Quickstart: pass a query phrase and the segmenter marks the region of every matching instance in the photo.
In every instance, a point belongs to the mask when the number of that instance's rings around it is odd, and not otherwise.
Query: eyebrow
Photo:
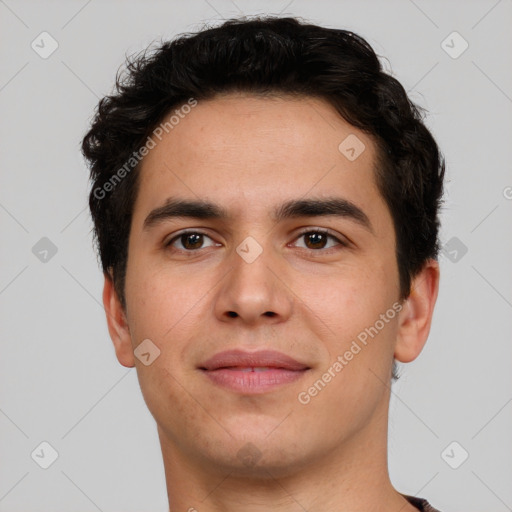
[[[347,199],[336,197],[331,198],[291,200],[284,203],[275,209],[272,214],[272,220],[278,222],[292,218],[321,216],[322,217],[341,217],[354,221],[372,233],[374,233],[370,220],[363,210]],[[171,197],[167,199],[164,205],[154,209],[146,217],[143,224],[143,230],[148,230],[164,221],[175,218],[213,219],[224,220],[229,219],[230,215],[226,209],[219,205],[205,200],[185,200]]]

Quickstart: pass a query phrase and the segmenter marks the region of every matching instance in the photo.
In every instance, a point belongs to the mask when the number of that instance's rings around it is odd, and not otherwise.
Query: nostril
[[[270,317],[274,317],[276,314],[276,313],[271,311],[267,311],[266,313],[265,311],[265,315]]]
[[[228,314],[228,316],[233,318],[238,316],[238,314],[237,313],[233,311],[229,311]]]

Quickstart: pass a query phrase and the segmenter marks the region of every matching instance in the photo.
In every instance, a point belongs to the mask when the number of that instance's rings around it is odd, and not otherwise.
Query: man
[[[371,47],[354,33],[271,17],[248,20],[240,19],[169,42],[133,60],[114,94],[101,100],[92,127],[82,144],[91,169],[90,205],[105,278],[103,298],[110,333],[120,364],[136,368],[144,399],[157,424],[165,468],[170,511],[357,511],[402,512],[420,510],[435,512],[426,500],[400,494],[391,485],[387,465],[387,432],[390,383],[397,378],[395,361],[410,362],[420,354],[428,335],[439,285],[438,248],[438,216],[445,165],[435,142],[401,85],[383,71]]]

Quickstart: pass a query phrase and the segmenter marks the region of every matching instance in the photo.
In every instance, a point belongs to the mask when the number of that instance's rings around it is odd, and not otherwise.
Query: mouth
[[[267,350],[255,352],[249,352],[241,350],[231,350],[217,354],[198,367],[213,384],[236,392],[248,394],[258,394],[268,392],[277,388],[296,381],[304,377],[310,367],[282,353],[271,350]]]
[[[236,366],[232,366],[230,367],[226,367],[218,368],[214,370],[209,370],[211,371],[226,370],[230,370],[244,372],[262,372],[272,370],[283,370],[286,368],[268,367],[250,367]]]

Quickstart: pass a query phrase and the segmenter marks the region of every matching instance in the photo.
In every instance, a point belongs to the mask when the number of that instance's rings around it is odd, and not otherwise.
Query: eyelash
[[[322,234],[335,241],[342,247],[347,247],[348,243],[342,240],[327,230],[320,228],[313,229],[309,228],[297,234],[296,240],[308,234]],[[190,234],[196,234],[204,236],[211,239],[211,238],[206,232],[195,230],[186,230],[176,235],[168,241],[164,243],[165,248],[171,248],[172,244],[183,236]],[[312,249],[304,248],[307,250],[314,252],[321,252],[328,253],[336,247],[330,247],[328,248]],[[178,251],[190,253],[198,252],[202,248],[189,250],[185,249],[174,249]]]

